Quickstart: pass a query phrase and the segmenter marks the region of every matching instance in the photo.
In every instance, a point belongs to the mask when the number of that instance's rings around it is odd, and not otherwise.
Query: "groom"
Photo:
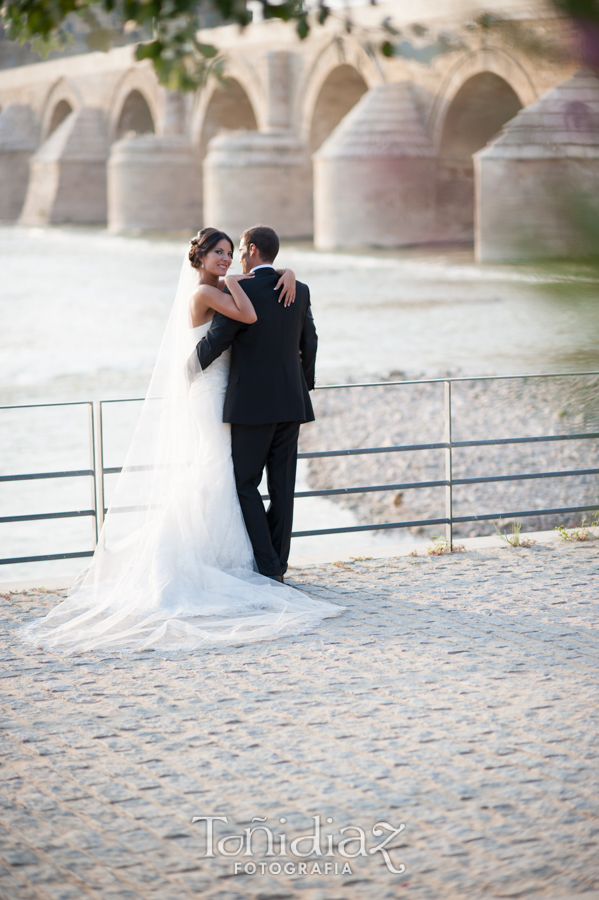
[[[231,423],[232,455],[238,496],[259,572],[280,582],[287,568],[292,527],[298,439],[300,424],[315,420],[308,392],[314,388],[317,336],[311,311],[309,288],[297,281],[295,302],[287,308],[280,302],[275,286],[280,278],[272,266],[279,250],[279,238],[271,227],[256,225],[241,235],[240,254],[244,274],[254,273],[255,278],[241,282],[256,311],[258,321],[249,325],[232,320],[216,311],[210,329],[196,348],[201,369],[205,369],[231,345],[232,351],[229,381],[224,406],[223,421]],[[266,512],[258,488],[266,465],[270,505]]]

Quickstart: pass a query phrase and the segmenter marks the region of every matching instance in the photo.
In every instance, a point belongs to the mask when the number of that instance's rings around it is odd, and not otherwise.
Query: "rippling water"
[[[366,378],[395,371],[414,375],[576,371],[599,368],[599,273],[586,265],[522,266],[474,265],[470,251],[436,249],[362,253],[319,253],[302,244],[284,246],[277,262],[293,267],[300,278],[309,284],[320,341],[317,373],[321,382]],[[143,395],[174,295],[186,241],[116,237],[96,229],[40,229],[0,228],[0,405]],[[0,474],[87,466],[88,447],[83,410],[58,413],[0,412]],[[51,524],[0,525],[0,558],[32,552],[34,543],[48,553],[89,547],[89,521],[62,520]],[[3,516],[89,506],[89,486],[80,481],[2,485],[0,499]],[[114,465],[125,446],[132,422],[131,415],[113,427]],[[25,576],[31,568],[4,567],[0,579]],[[61,562],[63,572],[78,566]]]

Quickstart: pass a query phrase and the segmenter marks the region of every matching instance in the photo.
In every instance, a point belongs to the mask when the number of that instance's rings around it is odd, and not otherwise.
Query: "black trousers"
[[[232,454],[237,489],[244,519],[253,548],[256,562],[261,574],[272,577],[284,574],[287,569],[291,538],[299,429],[300,422],[286,422],[277,424],[253,425],[231,424]],[[267,482],[270,504],[266,511],[258,489],[265,465],[267,470]]]

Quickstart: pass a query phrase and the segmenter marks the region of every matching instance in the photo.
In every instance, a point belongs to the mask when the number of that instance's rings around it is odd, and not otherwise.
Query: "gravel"
[[[452,441],[484,440],[599,432],[599,378],[586,376],[545,378],[521,378],[492,381],[478,380],[451,384]],[[444,383],[390,384],[405,373],[392,373],[380,380],[388,382],[384,386],[315,391],[313,395],[317,422],[303,429],[300,448],[303,452],[444,442]],[[599,506],[599,474],[458,486],[453,489],[453,516],[466,516],[591,505]],[[453,478],[467,478],[599,468],[599,442],[598,438],[453,449]],[[445,478],[445,450],[438,449],[317,459],[309,461],[309,485],[315,489],[437,481]],[[401,522],[436,518],[445,516],[445,490],[443,486],[418,489],[396,489],[331,497],[337,503],[352,510],[361,524]],[[593,512],[522,517],[523,532],[580,525],[582,516],[592,519]],[[455,524],[456,536],[477,536],[495,532],[493,520]],[[415,534],[439,534],[444,526],[412,526]],[[513,516],[496,522],[504,532],[519,517]]]

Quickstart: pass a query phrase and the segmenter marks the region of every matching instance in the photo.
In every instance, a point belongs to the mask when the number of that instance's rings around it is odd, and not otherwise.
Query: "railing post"
[[[97,539],[99,539],[104,520],[104,510],[105,506],[104,489],[104,466],[103,443],[102,408],[102,401],[97,400],[93,401],[95,428],[95,449],[94,458],[96,477],[95,475],[96,491],[96,519]]]
[[[92,545],[94,549],[97,545],[98,533],[97,481],[96,451],[95,432],[95,428],[93,402],[88,402],[88,424],[89,430],[90,452],[91,468],[93,473],[91,483],[91,505],[95,512],[94,519],[92,523]]]
[[[453,520],[452,497],[452,449],[451,445],[452,439],[451,404],[451,381],[445,381],[444,386],[445,408],[445,434],[444,439],[447,445],[445,452],[445,478],[447,482],[445,490],[445,515],[448,520],[445,527],[445,534],[450,550],[453,550]]]

